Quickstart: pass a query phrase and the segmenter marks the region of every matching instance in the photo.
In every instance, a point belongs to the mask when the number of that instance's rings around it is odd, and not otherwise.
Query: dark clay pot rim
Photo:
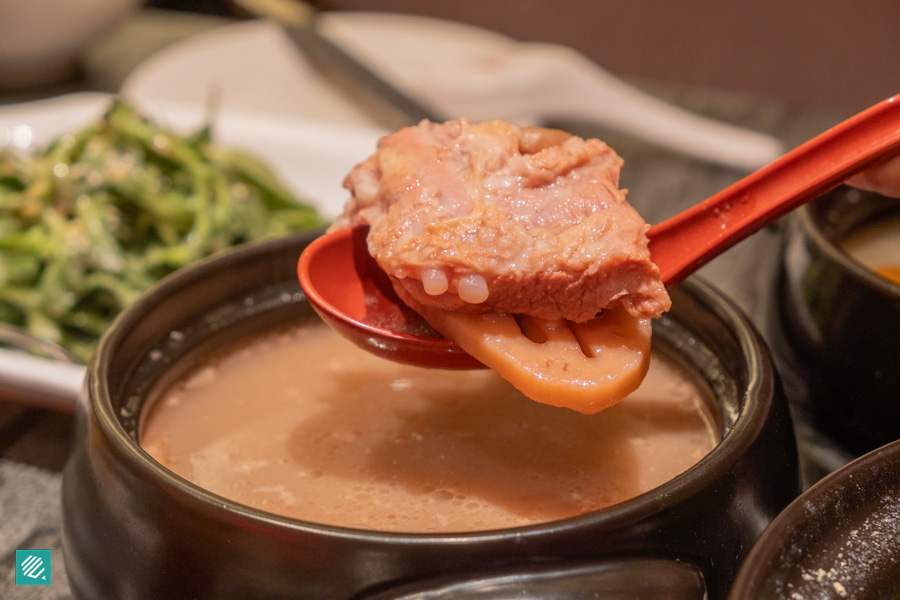
[[[796,548],[797,560],[790,566],[795,570],[814,571],[818,564],[804,564],[804,561],[814,562],[815,552],[834,544],[832,539],[819,543],[818,536],[813,535],[811,541],[808,535],[818,527],[818,520],[814,514],[827,512],[823,507],[834,505],[836,492],[852,485],[862,486],[869,492],[873,486],[884,492],[880,475],[883,468],[893,467],[900,472],[900,439],[873,450],[822,478],[796,498],[772,521],[759,538],[745,560],[731,588],[730,599],[757,598],[765,592],[764,587],[778,564],[782,552],[789,548]],[[878,493],[867,496],[864,504],[847,507],[841,511],[840,519],[846,522],[874,507],[873,514],[886,509],[879,508],[879,501],[885,494]],[[896,496],[900,489],[900,477],[889,486],[890,495]],[[848,560],[855,553],[851,550],[843,550]],[[830,522],[828,526],[836,528],[843,524]],[[878,597],[878,589],[872,589],[868,591]],[[863,579],[867,578],[867,573],[860,573]]]
[[[824,212],[829,210],[836,196],[851,194],[858,195],[858,200],[854,203],[867,202],[866,196],[878,198],[882,197],[844,186],[832,191],[829,195],[802,206],[795,211],[795,217],[799,223],[806,238],[821,252],[831,260],[837,263],[853,277],[886,296],[900,303],[900,284],[894,282],[878,275],[865,265],[851,256],[840,247],[834,237],[827,234],[822,224],[827,217]],[[890,203],[897,203],[897,208],[884,210],[877,214],[888,214],[900,216],[900,204],[894,199],[890,199]],[[868,219],[864,218],[859,222],[854,222],[840,235],[845,235],[855,228],[865,223]]]
[[[747,387],[741,395],[743,404],[734,424],[715,448],[696,465],[662,485],[641,495],[613,506],[570,518],[522,527],[488,531],[436,534],[369,531],[315,523],[281,516],[246,506],[210,492],[174,474],[151,458],[121,424],[112,403],[108,382],[111,358],[121,337],[161,300],[197,278],[208,278],[237,260],[258,260],[266,254],[296,246],[298,251],[316,235],[306,234],[272,241],[250,244],[224,252],[176,272],[160,282],[119,315],[101,340],[88,367],[85,408],[90,412],[112,455],[104,460],[115,460],[132,475],[150,484],[164,487],[172,500],[198,512],[265,534],[283,537],[306,533],[327,537],[383,543],[459,544],[482,543],[490,540],[564,534],[576,528],[592,526],[614,529],[659,513],[711,486],[737,463],[762,430],[774,403],[774,370],[761,338],[739,308],[710,285],[695,276],[679,285],[716,318],[729,325],[737,347],[746,358]]]

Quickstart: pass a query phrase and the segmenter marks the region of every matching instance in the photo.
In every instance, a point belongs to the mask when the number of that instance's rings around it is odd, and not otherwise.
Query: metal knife
[[[424,119],[439,122],[447,120],[392,85],[317,31],[315,9],[301,0],[233,0],[235,4],[256,17],[269,19],[282,25],[291,39],[323,76],[368,114],[389,130],[417,123]]]

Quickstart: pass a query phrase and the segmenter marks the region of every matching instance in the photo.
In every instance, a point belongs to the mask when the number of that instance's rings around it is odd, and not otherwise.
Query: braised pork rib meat
[[[423,122],[383,137],[375,153],[348,173],[343,185],[352,193],[344,212],[332,227],[369,224],[368,249],[391,279],[400,296],[413,307],[427,306],[462,313],[496,312],[527,315],[548,320],[588,321],[607,308],[622,307],[635,317],[656,317],[669,308],[670,300],[649,253],[646,232],[649,227],[626,200],[626,191],[617,187],[623,160],[602,141],[583,139],[557,130],[523,127],[499,121],[477,123],[462,119],[442,123]]]

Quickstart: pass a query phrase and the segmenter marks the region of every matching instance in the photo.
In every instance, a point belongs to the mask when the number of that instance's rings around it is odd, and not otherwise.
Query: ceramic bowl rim
[[[865,265],[845,252],[823,229],[819,222],[826,217],[816,211],[821,210],[822,204],[837,194],[858,193],[865,193],[851,188],[839,188],[818,202],[814,201],[798,208],[795,213],[804,235],[812,243],[831,260],[838,264],[856,279],[861,281],[867,286],[876,290],[883,295],[900,301],[900,283],[896,283],[878,275]],[[890,212],[900,218],[900,203],[898,209]]]
[[[808,515],[808,506],[829,497],[833,490],[886,462],[900,464],[900,439],[875,449],[855,459],[827,475],[812,485],[781,511],[760,536],[747,556],[732,585],[732,590],[739,592],[750,590],[761,591],[752,586],[766,581],[769,570],[776,560],[779,554],[788,544],[800,525]]]

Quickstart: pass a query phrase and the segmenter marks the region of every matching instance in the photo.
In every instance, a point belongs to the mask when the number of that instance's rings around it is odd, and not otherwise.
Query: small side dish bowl
[[[776,518],[754,546],[735,580],[729,600],[822,598],[852,598],[856,600],[878,600],[900,597],[900,508],[900,442],[894,442],[871,452],[828,475],[807,490]]]
[[[84,51],[108,28],[140,5],[140,0],[43,0],[39,1],[9,1],[0,3],[0,87],[10,88],[31,86],[50,83],[73,74]]]
[[[883,237],[873,254],[886,265],[900,266],[900,201],[842,186],[799,209],[789,219],[783,254],[783,273],[779,300],[780,328],[804,380],[808,397],[800,408],[807,413],[813,426],[823,432],[851,459],[900,438],[900,319],[900,284],[877,274],[870,263],[872,257],[864,257],[847,245],[852,237],[858,240],[866,231]],[[893,231],[877,232],[873,227],[893,224]]]
[[[313,237],[302,236],[243,247],[174,274],[123,312],[101,341],[88,369],[85,390],[76,412],[76,439],[63,479],[63,541],[70,584],[76,598],[95,600],[119,598],[339,598],[390,597],[421,584],[436,589],[476,580],[487,571],[523,588],[577,575],[585,581],[645,581],[648,589],[692,589],[695,597],[723,598],[745,554],[769,522],[799,493],[797,454],[786,399],[764,343],[745,317],[726,298],[700,280],[688,280],[673,290],[674,309],[654,324],[654,340],[708,384],[722,439],[698,464],[656,488],[613,506],[560,520],[515,528],[438,534],[395,533],[327,525],[285,517],[248,507],[210,492],[174,474],[152,458],[139,444],[141,416],[152,402],[151,390],[179,378],[216,350],[286,324],[319,322],[296,282],[296,258]]]

